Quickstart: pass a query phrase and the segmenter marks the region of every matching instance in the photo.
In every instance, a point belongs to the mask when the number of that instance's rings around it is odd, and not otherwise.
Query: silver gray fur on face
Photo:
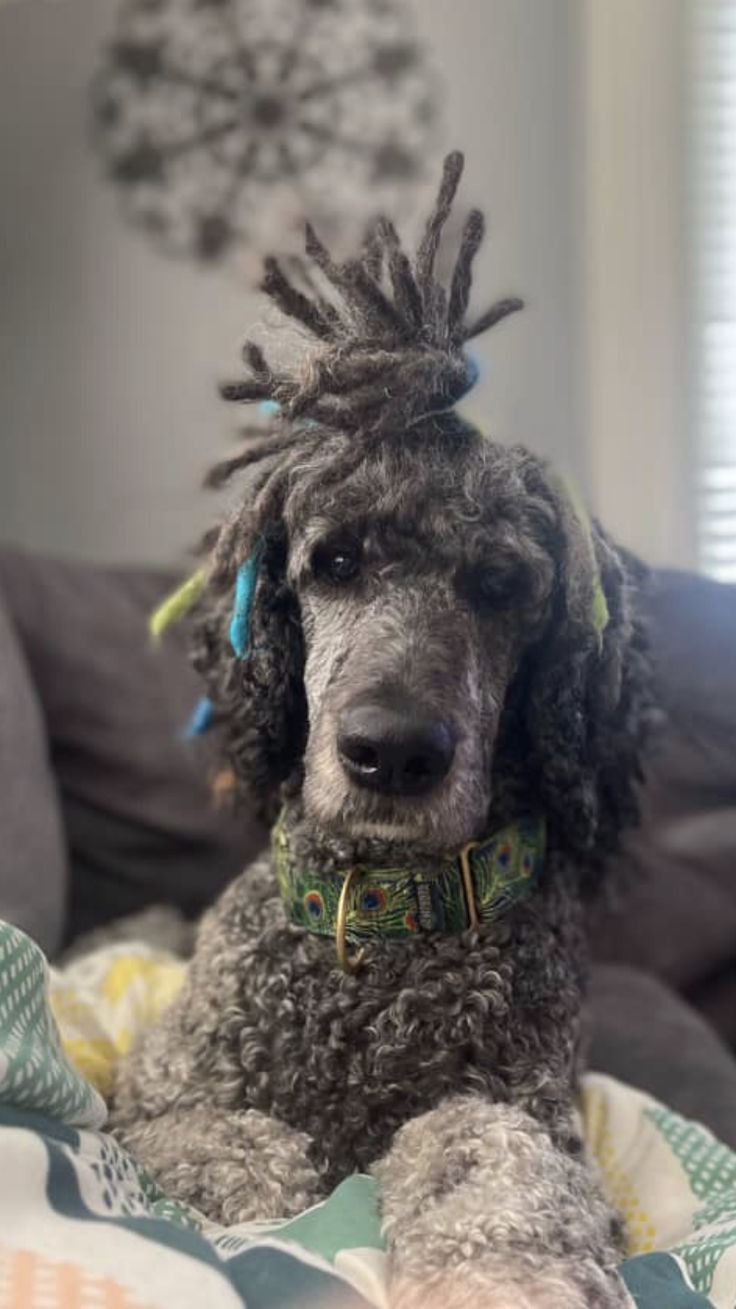
[[[250,467],[251,485],[229,520],[208,539],[207,588],[197,617],[195,651],[241,794],[270,814],[283,804],[293,857],[305,868],[423,867],[528,812],[547,820],[548,854],[538,889],[496,922],[461,935],[374,940],[357,976],[337,968],[334,944],[287,921],[268,858],[245,871],[203,920],[183,992],[120,1069],[112,1105],[114,1130],[167,1191],[226,1223],[299,1212],[356,1169],[374,1169],[391,1257],[390,1305],[407,1309],[620,1309],[631,1302],[616,1272],[622,1236],[576,1133],[574,1103],[582,1063],[580,1015],[586,974],[585,899],[605,884],[605,860],[636,813],[635,789],[652,702],[647,644],[635,601],[645,570],[576,513],[563,487],[535,455],[485,440],[450,408],[473,378],[462,344],[520,305],[505,300],[467,326],[471,262],[483,231],[480,216],[470,215],[448,295],[433,277],[437,243],[459,179],[461,159],[450,155],[437,204],[413,262],[405,255],[390,224],[379,224],[360,259],[338,266],[310,232],[311,270],[300,264],[290,279],[272,260],[265,288],[319,343],[293,374],[272,367],[252,343],[244,350],[250,378],[227,391],[236,400],[277,399],[282,416],[215,471],[216,483]],[[235,575],[257,544],[262,552],[248,659],[236,659],[227,638]],[[609,622],[595,625],[597,588],[604,591]]]

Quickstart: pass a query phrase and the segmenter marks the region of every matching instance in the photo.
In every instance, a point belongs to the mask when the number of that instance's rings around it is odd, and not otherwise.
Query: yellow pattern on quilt
[[[115,1065],[130,1049],[135,1040],[169,1005],[182,985],[186,965],[172,956],[149,947],[125,944],[107,947],[67,967],[63,973],[52,970],[50,989],[51,1006],[60,1030],[64,1051],[80,1072],[106,1097],[111,1091]]]
[[[589,1081],[583,1085],[580,1106],[583,1118],[585,1140],[589,1151],[597,1163],[602,1176],[607,1196],[620,1212],[624,1220],[626,1229],[626,1251],[629,1256],[652,1251],[657,1247],[657,1230],[651,1216],[643,1206],[638,1190],[631,1175],[623,1165],[618,1141],[612,1130],[608,1096],[597,1084]]]

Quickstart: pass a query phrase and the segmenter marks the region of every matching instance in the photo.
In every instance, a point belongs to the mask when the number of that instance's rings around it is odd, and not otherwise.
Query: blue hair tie
[[[258,547],[253,553],[238,569],[236,578],[234,604],[229,633],[231,646],[236,656],[240,659],[247,658],[250,638],[251,615],[257,580],[261,551]]]
[[[250,637],[250,622],[260,558],[260,546],[237,570],[234,604],[229,633],[232,648],[236,656],[240,659],[247,657]],[[206,733],[213,726],[215,714],[214,705],[208,696],[199,700],[190,717],[183,734],[186,740],[193,740]]]
[[[466,352],[466,359],[469,365],[469,373],[468,390],[475,386],[481,376],[482,371],[478,357],[473,352]]]
[[[274,400],[263,400],[258,403],[258,410],[261,415],[265,417],[275,417],[282,413],[282,409],[280,403]],[[318,426],[317,422],[312,419],[304,419],[303,422],[305,428],[314,428]]]
[[[204,697],[199,700],[192,713],[184,731],[184,738],[189,741],[196,738],[207,732],[214,723],[214,704],[208,697]]]

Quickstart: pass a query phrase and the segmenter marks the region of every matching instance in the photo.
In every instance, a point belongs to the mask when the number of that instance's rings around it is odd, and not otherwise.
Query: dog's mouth
[[[324,813],[329,808],[332,814],[330,826],[350,833],[372,836],[390,832],[395,835],[411,835],[422,826],[427,811],[432,808],[436,810],[442,807],[444,786],[427,796],[381,794],[359,786],[347,778],[340,778],[341,786],[333,790],[331,797],[324,795]]]
[[[452,794],[444,790],[431,800],[397,803],[372,801],[367,804],[362,796],[347,792],[340,806],[330,813],[316,814],[309,804],[305,816],[313,819],[319,832],[343,851],[348,850],[357,862],[365,865],[386,866],[396,860],[401,865],[414,862],[418,856],[436,858],[454,854],[469,841],[479,838],[485,830],[487,811],[487,797],[477,795],[473,804],[455,803]]]
[[[371,840],[394,843],[410,841],[416,837],[418,824],[407,821],[366,819],[364,820],[354,820],[348,823],[344,834],[355,840]]]

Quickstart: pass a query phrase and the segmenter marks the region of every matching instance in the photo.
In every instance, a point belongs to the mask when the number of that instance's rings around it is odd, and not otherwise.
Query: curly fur
[[[401,1272],[393,1292],[402,1309],[426,1309],[426,1305],[452,1305],[454,1309],[474,1309],[487,1305],[496,1309],[584,1309],[591,1304],[606,1309],[620,1305],[625,1294],[614,1269],[619,1236],[617,1222],[604,1201],[592,1169],[584,1160],[556,1147],[538,1121],[518,1106],[497,1105],[480,1098],[453,1096],[419,1120],[407,1123],[397,1134],[392,1151],[375,1169],[389,1217],[385,1230]],[[458,1233],[462,1233],[462,1259],[457,1258]],[[427,1251],[432,1251],[430,1276],[427,1271]]]
[[[431,864],[465,842],[530,811],[545,813],[549,848],[540,890],[496,923],[464,935],[371,943],[358,976],[335,967],[334,945],[287,922],[268,859],[245,871],[204,919],[183,993],[120,1071],[113,1108],[115,1129],[167,1188],[224,1222],[298,1211],[355,1169],[376,1168],[393,1262],[393,1304],[612,1308],[629,1302],[615,1273],[619,1229],[582,1154],[572,1110],[580,1064],[580,1010],[585,981],[584,899],[604,885],[604,861],[636,813],[635,791],[652,703],[645,634],[635,606],[644,571],[593,523],[591,539],[560,483],[537,456],[485,440],[450,408],[473,378],[463,341],[520,306],[508,299],[467,326],[471,263],[482,234],[482,219],[470,215],[448,294],[433,279],[437,244],[460,176],[460,157],[450,156],[436,206],[412,264],[389,223],[376,226],[361,260],[338,266],[310,231],[307,246],[315,271],[299,264],[296,282],[271,260],[265,288],[319,343],[296,372],[275,371],[253,343],[244,352],[251,379],[227,389],[236,400],[277,399],[283,415],[213,474],[217,482],[249,467],[249,487],[234,515],[208,541],[207,588],[197,621],[195,658],[226,735],[229,759],[243,794],[269,812],[282,803],[296,859],[335,868]],[[335,744],[339,715],[354,695],[386,689],[426,705],[454,727],[458,743],[450,774],[429,796],[387,797],[357,789],[341,768]],[[248,659],[237,660],[227,640],[235,574],[257,544],[262,552]],[[319,561],[348,550],[356,570],[340,584]],[[611,617],[602,637],[591,619],[598,580]]]

